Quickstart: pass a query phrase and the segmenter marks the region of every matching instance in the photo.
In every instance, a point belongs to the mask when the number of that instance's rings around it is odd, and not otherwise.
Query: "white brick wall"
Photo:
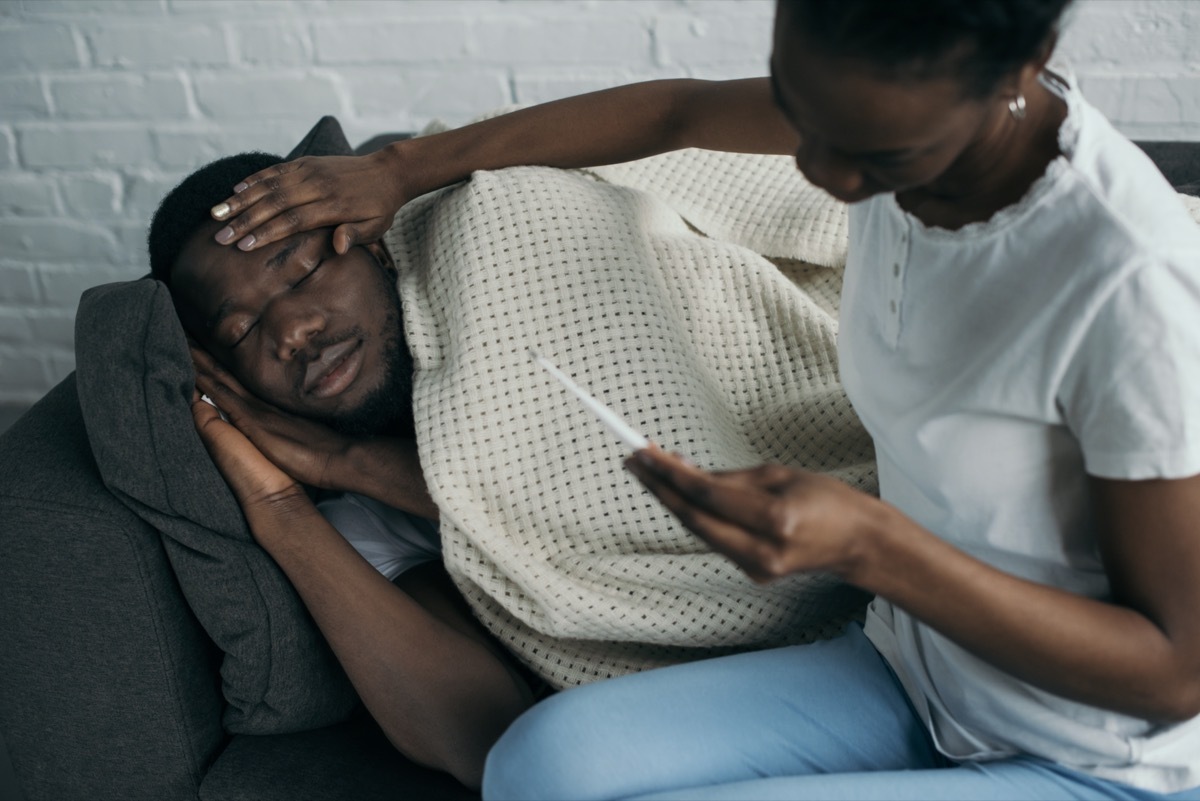
[[[322,113],[336,114],[355,143],[384,130],[414,130],[437,117],[454,124],[500,104],[537,102],[634,80],[681,76],[724,78],[764,74],[773,0],[58,0],[0,0],[0,404],[31,402],[73,369],[73,314],[84,287],[145,273],[144,228],[159,198],[190,169],[215,157],[241,149],[287,150]],[[1135,137],[1200,139],[1200,3],[1184,0],[1084,0],[1074,14],[1060,51],[1074,62],[1086,91],[1124,130]]]

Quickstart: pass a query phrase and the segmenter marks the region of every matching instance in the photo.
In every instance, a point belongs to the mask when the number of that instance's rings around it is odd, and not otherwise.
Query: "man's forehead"
[[[195,231],[181,250],[172,272],[179,277],[179,285],[189,291],[222,284],[227,281],[246,278],[260,271],[272,272],[279,270],[296,251],[320,234],[315,231],[301,232],[252,251],[243,251],[235,246],[218,244],[214,238],[215,234],[224,224],[220,222],[205,223]]]

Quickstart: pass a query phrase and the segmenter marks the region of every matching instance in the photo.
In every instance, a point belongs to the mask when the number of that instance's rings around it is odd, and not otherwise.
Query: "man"
[[[448,771],[465,784],[478,788],[487,750],[508,724],[533,701],[529,684],[503,650],[474,620],[441,565],[434,525],[438,512],[427,491],[416,452],[411,406],[411,360],[403,337],[395,267],[383,244],[356,245],[342,255],[333,251],[330,228],[302,233],[250,252],[219,246],[209,211],[241,177],[283,160],[267,154],[244,154],[215,161],[187,178],[163,200],[148,236],[153,276],[169,285],[182,324],[192,339],[198,390],[192,409],[201,438],[238,499],[253,534],[291,580],[366,705],[396,748],[417,762]],[[305,487],[340,493],[318,510]],[[203,392],[229,419],[199,398]]]

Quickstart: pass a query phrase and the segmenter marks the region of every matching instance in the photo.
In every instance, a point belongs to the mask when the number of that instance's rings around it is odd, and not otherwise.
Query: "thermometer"
[[[559,381],[589,409],[594,413],[605,426],[623,442],[635,451],[647,448],[651,444],[649,440],[630,426],[610,408],[596,399],[574,382],[553,364],[535,351],[529,350],[529,356]]]

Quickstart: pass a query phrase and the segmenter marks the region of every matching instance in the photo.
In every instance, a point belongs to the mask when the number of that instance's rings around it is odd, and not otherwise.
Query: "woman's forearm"
[[[465,179],[474,171],[525,165],[577,168],[623,162],[688,147],[745,152],[787,154],[795,151],[796,136],[774,104],[766,78],[718,82],[683,79],[654,81],[618,87],[534,106],[440,134],[391,144],[394,165],[410,197]]]
[[[1200,677],[1185,638],[1174,639],[1141,611],[1027,581],[994,568],[939,539],[898,512],[881,504],[885,509],[851,581],[883,597],[990,664],[1037,687],[1077,701],[1155,721],[1177,721],[1196,716]]]

